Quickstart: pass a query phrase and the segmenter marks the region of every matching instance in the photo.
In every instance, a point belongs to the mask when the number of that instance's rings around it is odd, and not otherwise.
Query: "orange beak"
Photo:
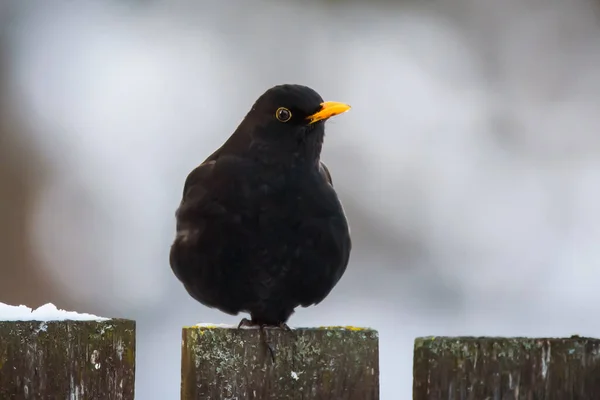
[[[349,105],[343,103],[337,102],[330,101],[321,103],[321,109],[314,114],[308,117],[309,125],[321,120],[325,120],[332,117],[343,113],[347,111],[351,108]]]

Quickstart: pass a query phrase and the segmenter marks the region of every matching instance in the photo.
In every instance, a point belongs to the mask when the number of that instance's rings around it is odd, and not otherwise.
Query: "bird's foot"
[[[286,323],[282,322],[279,324],[279,328],[285,331],[290,332],[292,331],[292,327],[291,329]]]
[[[292,330],[286,323],[282,322],[277,325],[263,324],[257,321],[246,319],[248,318],[243,318],[238,325],[238,329],[245,328],[259,328],[263,343],[265,344],[270,354],[272,361],[275,362],[275,350],[271,342],[269,337],[268,330],[275,328],[276,329],[280,329],[287,332],[293,332]]]
[[[267,336],[267,329],[271,329],[275,328],[276,329],[278,328],[284,331],[289,332],[293,334],[293,330],[286,323],[282,322],[277,325],[271,325],[263,324],[259,327],[264,336],[264,342],[269,350],[271,357],[272,361],[275,362],[275,351],[270,341]]]
[[[258,322],[244,318],[243,318],[238,325],[238,329],[245,328],[259,328],[260,335],[263,342],[267,348],[271,357],[272,362],[275,363],[275,351],[271,342],[270,341],[269,336],[267,332],[267,328],[272,328],[273,326],[265,324],[261,324]]]
[[[238,325],[238,329],[240,329],[244,327],[255,327],[259,325],[246,318],[243,318]]]

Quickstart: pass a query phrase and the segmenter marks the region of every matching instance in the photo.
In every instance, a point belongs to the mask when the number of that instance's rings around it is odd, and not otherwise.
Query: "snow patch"
[[[50,303],[43,305],[34,310],[24,305],[13,306],[2,303],[0,303],[0,321],[63,321],[67,320],[78,321],[104,321],[110,319],[86,313],[79,313],[71,311],[67,311],[59,309],[54,305]],[[40,330],[45,330],[45,324],[40,325]]]

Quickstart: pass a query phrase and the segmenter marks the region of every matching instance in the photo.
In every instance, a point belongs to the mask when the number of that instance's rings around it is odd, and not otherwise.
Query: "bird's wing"
[[[222,148],[220,148],[215,151],[208,157],[197,167],[189,173],[184,184],[183,192],[183,196],[182,203],[186,199],[186,195],[188,191],[198,185],[202,185],[202,181],[203,181],[209,176],[213,169],[214,165],[219,157],[221,152]]]
[[[206,270],[213,260],[210,253],[205,251],[207,247],[215,246],[215,242],[207,232],[214,233],[214,229],[208,230],[207,225],[215,226],[215,222],[227,214],[222,204],[209,194],[217,189],[218,181],[214,176],[216,159],[209,159],[191,171],[186,178],[180,205],[176,211],[176,225],[177,235],[171,247],[169,258],[171,267],[176,277],[184,283],[189,294],[198,301],[209,307],[217,307],[224,312],[235,315],[239,310],[237,305],[226,299],[221,299],[218,289],[204,284],[201,271]],[[215,239],[217,244],[220,236],[217,234]]]
[[[212,179],[214,167],[217,160],[212,160],[207,160],[190,172],[186,178],[184,185],[180,204],[176,211],[176,227],[177,231],[189,229],[189,225],[197,225],[200,220],[199,210],[219,213],[220,205],[211,201],[211,197],[206,195],[214,188],[214,179]]]
[[[331,175],[326,165],[322,162],[320,162],[320,172],[322,176],[326,179],[329,184],[333,187],[333,185]]]
[[[182,204],[191,197],[193,197],[193,194],[199,190],[205,191],[203,183],[209,176],[217,160],[212,160],[208,159],[189,173],[185,180],[182,197]]]

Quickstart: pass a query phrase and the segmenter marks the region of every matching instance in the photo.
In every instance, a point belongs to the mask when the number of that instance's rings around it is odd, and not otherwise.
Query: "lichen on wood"
[[[23,400],[62,399],[93,400],[134,400],[135,350],[135,321],[119,319],[110,319],[101,321],[0,321],[0,399]]]
[[[414,346],[413,385],[413,400],[452,399],[456,400],[489,399],[533,400],[600,399],[600,340],[575,336],[570,338],[534,338],[460,337],[426,337],[416,338]]]
[[[276,353],[274,363],[258,329],[240,329],[203,326],[199,327],[187,327],[183,329],[182,356],[182,375],[181,400],[214,400],[232,398],[240,400],[253,399],[267,400],[271,399],[286,400],[304,399],[319,400],[331,399],[342,400],[379,400],[379,373],[378,332],[372,329],[349,327],[298,328],[288,332],[278,329],[267,329],[267,338]]]

